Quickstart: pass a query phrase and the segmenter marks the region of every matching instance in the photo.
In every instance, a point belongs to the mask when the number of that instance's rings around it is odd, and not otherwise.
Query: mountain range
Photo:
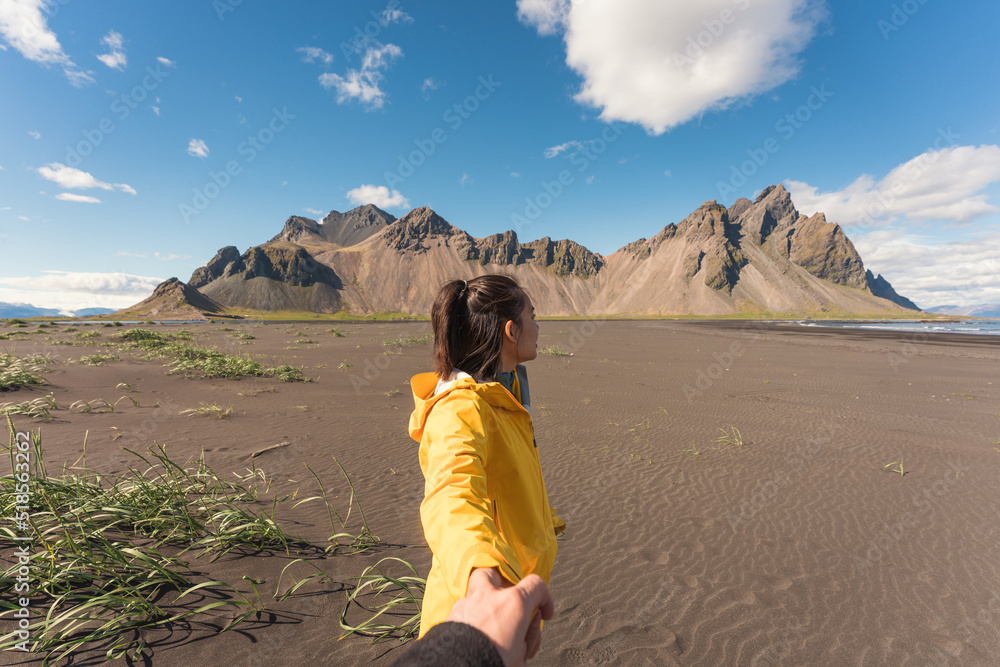
[[[175,278],[157,287],[152,297],[117,315],[139,315],[183,309],[183,316],[217,316],[231,309],[336,312],[347,309],[355,315],[389,312],[428,315],[438,288],[444,281],[502,271],[512,274],[526,288],[540,315],[723,315],[732,314],[810,316],[907,316],[920,311],[912,301],[896,293],[887,279],[868,270],[840,225],[827,221],[823,212],[808,217],[797,212],[789,194],[781,184],[768,187],[753,201],[741,198],[728,208],[714,201],[706,202],[680,222],[668,224],[651,238],[639,238],[605,257],[571,240],[544,238],[522,244],[513,230],[476,239],[424,206],[397,218],[370,203],[342,214],[334,210],[320,221],[298,216],[289,217],[278,235],[241,253],[234,245],[223,248],[184,284]]]

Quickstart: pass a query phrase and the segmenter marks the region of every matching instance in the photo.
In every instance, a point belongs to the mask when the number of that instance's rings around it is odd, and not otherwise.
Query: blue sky
[[[1000,92],[998,81],[1000,12],[988,1],[820,2],[813,0],[708,0],[692,3],[651,0],[525,0],[490,3],[371,2],[253,3],[236,0],[161,3],[0,0],[0,249],[0,300],[55,308],[124,307],[145,298],[159,281],[175,275],[184,281],[226,244],[245,250],[274,236],[290,214],[319,218],[372,201],[398,216],[424,204],[476,237],[515,228],[521,240],[570,238],[603,255],[680,220],[707,199],[730,203],[783,181],[802,213],[821,211],[844,227],[868,266],[922,306],[1000,302]]]

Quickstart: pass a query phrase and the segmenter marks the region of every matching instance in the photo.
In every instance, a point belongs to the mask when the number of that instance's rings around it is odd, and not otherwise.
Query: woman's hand
[[[515,586],[501,576],[496,568],[476,568],[470,576],[466,596],[455,603],[447,620],[466,623],[475,627],[486,635],[498,649],[507,667],[519,667],[536,654],[541,645],[541,619],[549,620],[554,614],[554,602],[543,580],[538,575],[530,574]]]

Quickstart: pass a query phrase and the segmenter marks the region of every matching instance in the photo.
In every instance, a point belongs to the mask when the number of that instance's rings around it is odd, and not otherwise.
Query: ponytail
[[[521,330],[521,318],[527,295],[514,278],[504,274],[488,274],[468,280],[451,280],[442,285],[436,297],[431,313],[434,336],[434,357],[435,371],[443,378],[449,377],[454,367],[467,373],[480,382],[493,381],[500,374],[504,326],[511,319]]]

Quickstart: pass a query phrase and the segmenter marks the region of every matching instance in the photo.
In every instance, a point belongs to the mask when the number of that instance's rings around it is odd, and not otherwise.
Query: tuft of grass
[[[426,579],[420,577],[410,563],[395,557],[387,557],[366,568],[356,580],[353,590],[347,593],[346,602],[340,616],[340,625],[345,631],[339,639],[355,634],[374,638],[371,644],[390,638],[404,640],[410,639],[419,632],[422,600],[426,587]],[[354,626],[347,619],[353,604],[365,612],[367,617]],[[402,569],[405,574],[391,574],[388,567],[393,563],[397,564],[394,569]]]
[[[314,344],[318,342],[318,341],[310,339],[297,339],[292,343],[297,344]]]
[[[79,362],[85,365],[92,366],[98,366],[109,361],[116,361],[120,360],[120,357],[116,355],[108,355],[97,353],[91,355],[87,355],[80,358]]]
[[[57,410],[58,406],[53,394],[50,392],[47,396],[28,401],[17,403],[8,402],[0,404],[0,414],[9,415],[22,415],[31,417],[35,421],[50,421],[55,418],[51,415],[51,410]]]
[[[147,351],[149,355],[162,358],[172,358],[169,374],[182,373],[204,378],[221,378],[237,380],[247,376],[263,377],[268,376],[277,376],[280,381],[308,381],[299,369],[286,365],[273,368],[265,368],[258,362],[250,357],[234,355],[198,347],[175,341],[161,333],[136,328],[121,332],[118,336],[125,340],[127,348]]]
[[[692,444],[690,448],[682,451],[682,453],[692,457],[692,458],[700,455],[700,452],[696,445]]]
[[[98,398],[91,401],[86,401],[80,400],[76,401],[69,406],[70,412],[79,413],[89,413],[93,412],[100,413],[111,413],[115,412],[115,405],[110,403],[102,398]]]
[[[542,354],[561,357],[562,356],[572,356],[564,350],[561,346],[555,345],[547,345],[549,346],[540,347],[538,351],[540,355]]]
[[[384,393],[388,397],[392,397],[397,396],[402,394],[401,390],[393,388]]]
[[[717,442],[724,445],[729,445],[742,447],[750,443],[745,443],[739,430],[735,426],[731,426],[731,432],[721,428],[719,429],[724,434],[715,440]]]
[[[327,333],[331,333],[336,337],[345,337],[345,334],[338,328],[329,328],[331,329],[326,329]]]
[[[232,407],[231,405],[224,409],[220,405],[201,402],[199,408],[194,408],[181,411],[179,414],[183,415],[187,414],[193,416],[213,416],[219,419],[227,419],[232,416]]]
[[[892,462],[882,466],[881,470],[901,474],[899,475],[903,476],[908,473],[904,469],[902,459],[900,461],[896,462]]]
[[[11,326],[24,325],[28,325],[23,319],[15,318],[8,318],[6,324]]]
[[[0,391],[16,390],[28,385],[44,385],[49,383],[40,373],[46,363],[50,361],[47,357],[37,355],[21,358],[17,357],[10,353],[0,354]]]
[[[48,663],[68,658],[78,651],[104,650],[108,661],[125,658],[148,661],[140,630],[175,623],[221,608],[248,608],[220,631],[225,632],[265,608],[256,587],[264,581],[250,581],[256,601],[227,582],[201,580],[192,570],[185,554],[216,559],[229,552],[309,548],[309,543],[286,534],[274,517],[275,508],[290,496],[264,501],[260,486],[268,486],[264,474],[255,469],[235,482],[222,478],[202,460],[187,468],[170,459],[161,444],[143,455],[127,450],[136,460],[123,475],[108,475],[74,466],[53,477],[45,469],[40,431],[29,438],[32,512],[18,512],[15,489],[19,482],[12,473],[0,479],[0,512],[16,519],[18,531],[31,539],[33,630],[28,646]],[[0,573],[0,596],[12,599],[20,565],[16,561]],[[17,544],[12,526],[0,528],[0,547],[11,550]],[[22,449],[9,418],[10,442],[7,448],[13,471],[15,449]],[[9,649],[21,640],[13,630],[0,636],[0,648]],[[0,617],[12,617],[15,606],[5,602]],[[213,599],[203,604],[189,602],[191,598]]]
[[[235,335],[234,337],[238,339],[247,340],[253,340],[257,338],[253,335],[245,332],[241,333]]]
[[[425,344],[431,341],[432,337],[430,334],[422,336],[410,336],[384,340],[383,343],[384,346],[393,347],[401,347],[412,344]]]
[[[282,382],[312,382],[311,378],[306,377],[300,368],[285,364],[280,366],[269,368],[265,370],[265,374],[271,376],[275,377]]]
[[[89,331],[87,332],[79,332],[75,334],[75,337],[81,339],[87,339],[100,337],[101,333],[98,331]]]

